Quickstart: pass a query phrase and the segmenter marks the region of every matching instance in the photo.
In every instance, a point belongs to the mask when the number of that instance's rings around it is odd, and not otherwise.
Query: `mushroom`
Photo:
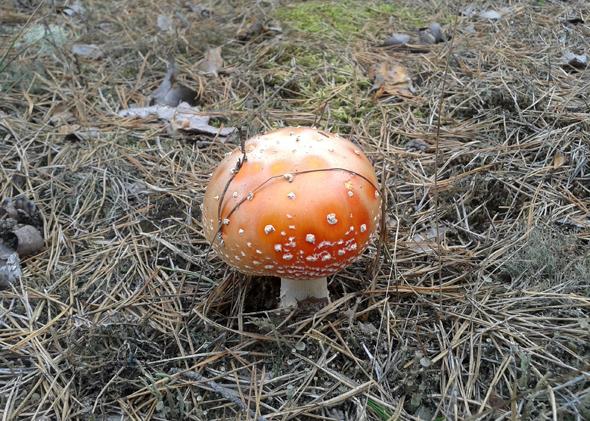
[[[347,266],[362,253],[374,235],[380,221],[381,203],[377,180],[373,166],[358,146],[338,135],[311,128],[287,128],[277,130],[246,140],[244,148],[246,160],[238,147],[228,154],[213,173],[205,194],[203,210],[203,224],[205,236],[219,256],[227,263],[242,272],[256,275],[281,277],[281,307],[296,306],[300,300],[329,299],[326,278]]]

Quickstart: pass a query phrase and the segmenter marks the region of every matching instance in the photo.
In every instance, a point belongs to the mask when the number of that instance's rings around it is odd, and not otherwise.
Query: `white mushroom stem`
[[[281,278],[280,305],[282,307],[296,307],[299,301],[310,299],[329,299],[329,294],[327,286],[327,278],[324,277],[306,280],[298,280],[286,278]]]

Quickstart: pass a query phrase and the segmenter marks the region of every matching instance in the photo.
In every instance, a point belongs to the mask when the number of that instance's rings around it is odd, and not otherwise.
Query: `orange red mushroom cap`
[[[285,128],[251,138],[245,144],[247,159],[236,172],[237,164],[243,154],[238,147],[222,161],[213,174],[205,194],[203,210],[203,223],[205,235],[222,259],[242,272],[294,279],[310,279],[328,276],[347,266],[366,248],[380,221],[381,205],[377,179],[372,165],[358,146],[338,135],[310,128]]]

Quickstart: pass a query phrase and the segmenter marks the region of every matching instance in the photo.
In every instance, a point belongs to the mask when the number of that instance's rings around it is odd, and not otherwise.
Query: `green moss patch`
[[[374,32],[383,25],[387,24],[390,16],[395,16],[407,21],[413,25],[423,23],[421,18],[412,10],[392,3],[356,0],[326,1],[317,0],[291,4],[277,9],[276,13],[278,18],[286,25],[298,31],[314,34],[339,40],[345,40],[362,37],[369,33]]]

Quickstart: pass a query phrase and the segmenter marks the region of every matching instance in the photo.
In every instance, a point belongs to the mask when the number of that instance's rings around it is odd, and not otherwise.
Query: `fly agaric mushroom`
[[[245,141],[246,160],[242,162],[243,154],[239,147],[229,153],[213,173],[205,194],[203,210],[203,224],[205,236],[219,256],[228,264],[245,273],[281,277],[281,307],[289,307],[307,299],[328,299],[327,277],[349,265],[366,248],[380,221],[381,205],[377,179],[373,167],[362,151],[351,142],[335,134],[310,128],[283,128]]]

